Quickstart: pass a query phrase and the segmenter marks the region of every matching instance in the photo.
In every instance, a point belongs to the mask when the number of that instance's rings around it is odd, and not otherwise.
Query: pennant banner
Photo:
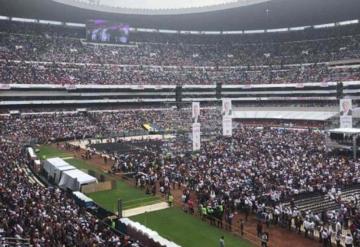
[[[231,99],[222,99],[222,115],[225,116],[231,116],[232,114],[232,104]]]
[[[350,99],[341,99],[340,102],[340,128],[352,128],[352,100]]]
[[[226,136],[232,136],[232,103],[231,99],[223,99],[222,102],[222,114],[223,118],[222,122],[223,128],[223,135]]]
[[[230,116],[225,116],[227,117],[223,117],[223,136],[232,136],[232,117]]]
[[[197,151],[200,150],[200,123],[193,123],[192,128],[192,135],[193,147],[193,151]]]
[[[192,117],[194,121],[195,124],[196,122],[197,124],[198,120],[200,113],[200,103],[198,102],[193,102],[192,105]]]

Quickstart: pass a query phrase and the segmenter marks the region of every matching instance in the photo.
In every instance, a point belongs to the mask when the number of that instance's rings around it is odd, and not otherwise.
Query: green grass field
[[[116,187],[114,190],[91,193],[87,195],[97,203],[108,210],[115,212],[117,209],[117,202],[119,198],[123,200],[123,209],[129,209],[152,204],[162,201],[160,197],[156,197],[144,194],[145,192],[137,189],[123,181],[116,178]],[[39,148],[40,150],[38,155],[41,159],[45,159],[54,157],[58,157],[62,158],[67,157],[72,157],[72,154],[57,149],[51,146],[44,145]],[[81,159],[72,158],[65,161],[81,170],[93,170],[99,174],[103,174],[107,178],[111,179],[115,179],[114,176],[111,176],[103,172],[100,168]]]
[[[219,240],[221,236],[225,236],[226,247],[250,247],[252,245],[246,241],[234,236],[229,233],[212,226],[202,221],[201,220],[183,212],[179,209],[175,208],[170,208],[164,210],[143,214],[131,217],[131,219],[140,223],[158,232],[162,236],[184,247],[202,247],[219,246]]]
[[[46,159],[56,157],[64,158],[65,157],[71,157],[72,155],[68,153],[62,151],[47,145],[42,145],[41,147],[40,145],[39,152],[36,154],[42,159]]]
[[[108,210],[115,211],[117,206],[117,199],[121,198],[123,201],[123,209],[128,209],[161,202],[161,198],[148,195],[145,195],[144,191],[139,190],[133,187],[129,187],[129,185],[123,182],[118,180],[116,183],[116,189],[109,191],[97,192],[88,194],[88,196],[92,198],[102,206]]]

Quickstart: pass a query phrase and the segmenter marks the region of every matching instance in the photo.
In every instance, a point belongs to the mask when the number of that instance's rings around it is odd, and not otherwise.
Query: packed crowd
[[[230,37],[228,42],[199,44],[179,41],[171,43],[162,42],[158,43],[142,42],[131,43],[127,46],[95,45],[79,39],[77,34],[79,30],[75,29],[73,37],[69,35],[70,31],[59,27],[50,28],[48,33],[43,25],[40,29],[33,25],[26,34],[16,34],[16,24],[12,24],[13,29],[0,26],[4,32],[0,33],[0,83],[14,83],[39,84],[43,83],[58,84],[213,84],[219,82],[226,84],[293,83],[353,80],[358,80],[360,77],[359,66],[332,67],[324,62],[351,59],[358,59],[360,55],[360,41],[357,29],[349,36],[330,36],[326,39],[275,42],[254,40],[250,42],[241,43]],[[290,67],[289,64],[298,64]]]
[[[34,246],[129,246],[140,246],[126,236],[121,237],[115,234],[102,222],[76,205],[72,197],[65,192],[52,187],[45,187],[29,179],[29,175],[24,169],[28,163],[23,144],[31,139],[37,139],[38,143],[65,139],[94,137],[100,134],[107,135],[113,131],[126,130],[140,127],[144,122],[157,121],[160,126],[167,127],[176,127],[173,125],[169,126],[166,122],[178,118],[184,122],[184,116],[191,118],[189,110],[183,112],[157,111],[152,110],[146,111],[128,111],[123,112],[86,114],[82,113],[36,115],[1,117],[0,134],[1,139],[0,152],[0,178],[0,206],[1,210],[0,233],[1,241],[23,244],[29,243]]]
[[[298,231],[304,227],[306,237],[313,237],[315,231],[320,232],[320,238],[324,237],[324,246],[328,246],[329,240],[338,241],[344,239],[353,243],[360,240],[357,229],[360,229],[359,213],[358,209],[359,201],[356,197],[350,202],[342,201],[339,188],[359,183],[359,168],[360,162],[351,160],[344,156],[327,153],[323,134],[315,131],[298,131],[242,127],[235,132],[232,138],[226,138],[220,137],[209,140],[203,140],[201,151],[197,154],[191,154],[191,145],[183,139],[178,139],[170,143],[165,143],[162,149],[146,150],[136,152],[129,154],[115,154],[116,161],[113,167],[113,172],[137,172],[143,182],[138,183],[152,185],[155,181],[159,181],[161,191],[169,192],[177,184],[182,186],[185,196],[195,191],[200,207],[200,213],[205,217],[210,216],[224,218],[230,224],[235,211],[241,211],[248,215],[251,211],[268,224],[276,224],[292,229],[294,224]],[[327,193],[341,206],[339,210],[317,212],[307,211],[303,213],[291,199],[295,196],[312,193]],[[345,233],[344,229],[350,229],[352,234],[349,238]],[[284,202],[290,201],[290,205],[285,206]]]
[[[1,245],[8,246],[9,242],[11,246],[106,246],[140,246],[133,242],[127,237],[117,235],[107,226],[84,209],[76,205],[72,197],[66,193],[56,188],[47,187],[31,181],[27,173],[24,168],[28,162],[24,149],[19,142],[14,143],[2,141],[0,147],[0,219],[0,227]]]
[[[184,195],[188,195],[192,192],[196,193],[201,213],[205,218],[209,216],[224,217],[229,224],[236,210],[248,213],[253,212],[268,223],[288,226],[292,222],[308,228],[307,236],[312,237],[312,224],[334,237],[340,234],[335,227],[339,222],[341,228],[350,227],[353,231],[354,242],[359,227],[357,206],[359,202],[343,203],[337,189],[359,182],[359,163],[342,156],[326,153],[324,136],[322,133],[308,130],[304,131],[296,131],[249,127],[240,127],[234,133],[233,138],[217,137],[219,135],[203,136],[201,151],[197,154],[192,154],[190,141],[187,134],[178,134],[176,139],[164,142],[155,142],[127,154],[112,153],[117,159],[111,171],[116,172],[137,172],[140,186],[148,187],[149,192],[157,193],[157,189],[165,194],[178,184],[184,189]],[[165,128],[177,128],[181,126],[188,131],[192,120],[189,108],[179,111],[175,110],[161,111],[154,110],[113,112],[33,115],[2,117],[0,136],[7,140],[21,142],[37,137],[39,143],[56,140],[102,136],[107,138],[111,133],[141,127],[142,122],[150,122]],[[340,210],[322,213],[302,212],[292,203],[287,207],[283,203],[298,195],[316,192],[333,194],[335,200],[342,205]],[[2,172],[22,172],[14,168],[23,163],[23,160],[14,160],[14,153],[19,154],[19,146],[4,142],[2,156],[14,163],[14,167],[6,166]],[[220,127],[220,116],[215,109],[202,111],[200,121],[205,128],[208,121],[210,127],[215,129]],[[44,196],[66,196],[61,192],[35,186],[40,202]],[[25,231],[20,223],[9,235]],[[2,188],[14,188],[23,184],[18,182],[14,185]],[[82,241],[82,234],[79,238],[65,241]],[[41,241],[64,241],[62,240],[47,240],[45,236]],[[153,186],[158,180],[160,187]],[[5,181],[8,176],[1,176]],[[34,196],[30,192],[24,194]],[[9,203],[13,201],[7,198]],[[29,237],[24,233],[23,237]],[[32,237],[32,241],[38,241]]]
[[[120,136],[129,131],[144,131],[143,124],[149,124],[155,127],[160,131],[182,131],[190,129],[192,121],[191,110],[187,108],[179,110],[174,109],[160,110],[155,110],[151,109],[145,110],[129,110],[110,112],[63,113],[54,113],[42,115],[36,115],[8,116],[0,117],[0,122],[1,126],[6,126],[6,128],[0,128],[0,135],[14,141],[24,138],[23,141],[29,141],[33,140],[41,142],[47,142],[61,139],[65,140],[80,139],[91,137],[99,137]],[[214,109],[202,110],[202,115],[200,120],[207,124],[203,125],[204,129],[215,131],[220,127],[216,121],[210,121],[219,118],[221,111]]]
[[[81,63],[143,65],[176,66],[248,66],[316,63],[359,58],[359,36],[357,35],[319,40],[309,40],[294,42],[263,42],[259,41],[254,43],[208,44],[159,43],[137,43],[126,46],[93,45],[79,39],[46,35],[22,35],[7,33],[1,33],[1,40],[0,44],[1,50],[1,59],[31,61]]]
[[[268,203],[278,202],[300,193],[327,190],[334,185],[339,186],[356,183],[358,178],[356,168],[358,164],[341,157],[328,155],[325,150],[325,143],[323,134],[317,132],[261,129],[243,127],[235,133],[232,138],[215,138],[217,139],[202,142],[202,149],[199,154],[177,160],[178,156],[168,160],[164,159],[164,166],[157,166],[168,175],[173,174],[172,179],[181,179],[176,182],[185,184],[196,191],[206,191],[214,193],[222,199],[233,194],[240,199],[246,195],[259,194],[258,199]],[[168,152],[175,152],[177,144],[175,141]],[[142,171],[148,173],[148,169],[153,165],[149,162]],[[218,188],[224,188],[225,196]],[[174,170],[165,170],[170,167]]]
[[[190,68],[178,67],[138,66],[127,66],[92,64],[80,64],[36,63],[14,62],[0,62],[0,81],[12,84],[56,84],[60,85],[77,84],[95,84],[126,85],[139,84],[162,85],[178,85],[191,84],[198,85],[219,83],[232,84],[275,84],[286,83],[326,82],[360,80],[360,67],[338,68],[332,68],[325,65],[316,64],[312,65],[291,67],[273,66],[275,67],[239,68],[223,67],[219,68],[211,67],[206,68],[194,67]]]
[[[337,242],[345,227],[351,227],[352,235],[344,237],[346,241],[359,241],[360,216],[358,210],[358,197],[349,203],[344,203],[336,189],[359,182],[359,162],[326,152],[324,134],[312,131],[271,130],[259,128],[241,127],[229,138],[220,137],[204,138],[200,152],[192,155],[187,133],[171,141],[147,146],[144,150],[126,154],[114,153],[116,160],[112,172],[137,172],[140,185],[160,183],[160,192],[170,192],[172,185],[178,184],[184,188],[184,202],[188,203],[190,192],[195,192],[200,206],[200,212],[205,218],[211,214],[220,218],[224,216],[230,225],[235,210],[255,213],[266,222],[288,226],[304,227],[306,236],[312,237],[312,233],[316,227],[321,228],[320,236],[324,242],[333,237]],[[339,28],[333,36],[320,34],[314,36],[322,40],[277,40],[236,42],[237,38],[231,38],[224,42],[190,42],[183,36],[169,36],[166,42],[155,35],[143,42],[132,43],[128,46],[106,46],[89,44],[80,39],[84,30],[70,30],[66,28],[23,24],[0,24],[0,83],[101,84],[213,84],[218,81],[227,84],[295,83],[352,80],[360,80],[360,71],[358,66],[333,67],[323,62],[360,58],[360,39],[358,27],[350,33],[343,33]],[[127,131],[143,130],[142,125],[148,123],[154,125],[160,130],[189,131],[192,122],[190,109],[174,110],[131,110],[116,112],[104,112],[9,116],[0,116],[0,137],[4,139],[0,146],[0,217],[0,236],[28,239],[35,246],[128,246],[127,240],[121,239],[92,216],[79,208],[67,194],[54,188],[47,188],[30,182],[21,168],[26,162],[22,155],[21,143],[35,140],[40,143],[58,140],[116,136]],[[315,192],[328,193],[342,206],[338,210],[319,213],[299,211],[294,203],[284,207],[284,202],[299,194]],[[203,132],[212,131],[220,134],[220,110],[203,110],[200,120]]]
[[[130,41],[138,43],[144,42],[157,43],[173,43],[196,44],[242,43],[253,43],[260,40],[268,42],[289,42],[303,40],[338,38],[345,36],[349,36],[360,33],[360,25],[347,25],[343,26],[339,26],[321,29],[308,28],[302,31],[271,33],[239,35],[235,34],[231,35],[202,35],[180,34],[157,33],[139,32],[130,32]],[[19,22],[0,20],[0,29],[3,32],[10,33],[39,35],[46,34],[53,36],[60,37],[85,38],[86,34],[86,29],[82,27],[55,25],[41,24],[35,23]]]

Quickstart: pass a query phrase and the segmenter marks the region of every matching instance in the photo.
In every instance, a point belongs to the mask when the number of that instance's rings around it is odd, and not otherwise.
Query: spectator
[[[261,245],[262,247],[266,247],[268,246],[269,236],[267,232],[263,232],[261,235]]]
[[[220,240],[219,241],[219,246],[221,247],[225,247],[225,243],[224,236],[221,236]]]

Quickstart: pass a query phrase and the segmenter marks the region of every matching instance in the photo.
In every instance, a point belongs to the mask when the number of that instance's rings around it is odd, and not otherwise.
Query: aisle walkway
[[[123,211],[123,217],[129,217],[141,214],[146,213],[157,211],[165,209],[169,207],[167,202],[166,202],[155,203],[157,204],[148,205],[144,206],[130,209],[126,210]]]

